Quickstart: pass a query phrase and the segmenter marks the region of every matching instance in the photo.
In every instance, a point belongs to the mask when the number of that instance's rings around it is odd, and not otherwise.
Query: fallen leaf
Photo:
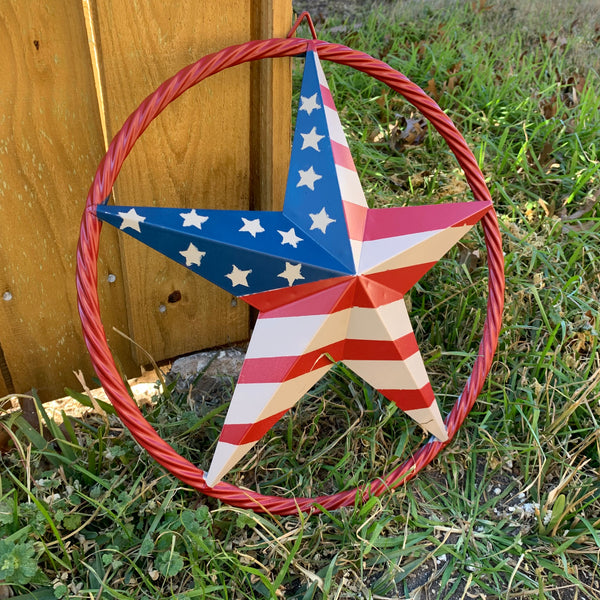
[[[538,161],[542,167],[546,167],[553,162],[552,155],[554,149],[552,143],[548,141],[545,141],[541,151],[538,157]]]
[[[410,118],[401,117],[396,125],[390,133],[390,145],[393,150],[400,151],[407,146],[417,146],[422,144],[425,139],[427,131],[427,121],[422,117],[416,119],[411,116]]]
[[[379,121],[384,122],[390,119],[390,111],[389,94],[387,90],[383,90],[381,94],[375,99],[375,103],[379,106]]]
[[[561,96],[566,106],[572,108],[578,105],[582,94],[585,88],[586,78],[580,74],[574,74],[576,75],[571,75],[563,86],[563,90]]]
[[[590,230],[594,227],[594,223],[591,221],[583,223],[563,223],[562,228],[562,232],[569,232],[569,231],[577,233]]]
[[[547,44],[552,52],[556,50],[562,51],[567,46],[568,41],[564,34],[560,33],[553,33],[548,35],[544,34],[541,37],[542,41]]]
[[[483,264],[482,256],[479,249],[472,250],[459,242],[459,247],[458,262],[466,267],[468,272],[472,273],[479,267]]]
[[[444,89],[450,92],[453,92],[455,88],[459,83],[462,77],[459,74],[462,67],[462,61],[460,61],[453,65],[448,71],[449,77],[447,81],[444,85]]]
[[[582,207],[573,213],[569,215],[566,211],[566,205],[565,203],[557,214],[563,222],[566,221],[573,221],[581,218],[593,209],[600,199],[600,189],[599,189],[589,195]]]
[[[435,100],[437,101],[439,98],[439,94],[436,85],[435,79],[431,78],[428,82],[427,87],[427,91],[430,96]]]
[[[549,120],[556,116],[558,107],[556,94],[553,94],[549,99],[541,100],[540,103],[540,108],[543,115],[546,120]]]

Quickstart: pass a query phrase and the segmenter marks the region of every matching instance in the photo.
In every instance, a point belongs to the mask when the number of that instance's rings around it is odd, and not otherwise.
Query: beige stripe
[[[405,411],[407,415],[417,422],[421,427],[436,437],[442,442],[447,441],[448,437],[446,427],[441,416],[437,403],[435,400],[430,407]]]
[[[379,340],[395,340],[413,331],[404,300],[401,299],[375,309],[358,307],[353,307],[348,327],[347,338],[352,339]]]
[[[415,390],[420,389],[429,382],[428,376],[421,356],[418,352],[403,361],[399,360],[386,361],[380,360],[343,360],[345,364],[357,374],[370,384],[377,389],[387,389],[400,390],[405,389]]]

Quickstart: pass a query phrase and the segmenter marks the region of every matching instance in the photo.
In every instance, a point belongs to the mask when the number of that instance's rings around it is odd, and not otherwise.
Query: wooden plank
[[[241,65],[206,80],[179,98],[145,132],[126,161],[116,186],[116,203],[131,204],[186,207],[244,209],[250,207],[251,133],[251,66]],[[210,52],[252,39],[252,12],[257,6],[244,0],[198,2],[191,0],[171,3],[155,0],[138,3],[97,0],[98,36],[103,74],[104,94],[108,108],[107,129],[112,138],[126,118],[148,94],[181,68]],[[127,283],[129,329],[134,340],[150,351],[156,360],[248,338],[249,320],[247,305],[126,236],[119,237]]]
[[[103,142],[82,6],[70,0],[27,0],[4,0],[0,14],[0,207],[0,343],[3,357],[0,361],[0,394],[38,389],[43,400],[63,394],[64,385],[77,386],[72,370],[83,368],[89,379],[91,368],[83,342],[77,311],[74,275],[78,227],[88,187],[103,152]],[[123,318],[123,279],[115,242],[108,233],[103,243],[103,260],[100,266],[103,307],[108,323],[124,329],[127,321]],[[132,367],[123,351],[127,346],[117,337],[110,341],[126,366]],[[110,285],[106,280],[110,272],[116,277]]]
[[[290,140],[291,108],[291,59],[283,59],[256,61],[252,63],[252,135],[251,168],[252,172],[251,187],[251,207],[258,210],[282,210],[291,148]],[[292,9],[291,0],[254,0],[253,5],[253,39],[266,39],[274,37],[285,37],[291,26]]]

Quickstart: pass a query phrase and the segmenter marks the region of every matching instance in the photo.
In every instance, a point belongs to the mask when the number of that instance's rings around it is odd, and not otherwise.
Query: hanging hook
[[[306,19],[312,35],[314,41],[318,39],[312,19],[308,11],[303,11],[299,16],[291,29],[288,33],[286,37],[291,38],[303,20]]]

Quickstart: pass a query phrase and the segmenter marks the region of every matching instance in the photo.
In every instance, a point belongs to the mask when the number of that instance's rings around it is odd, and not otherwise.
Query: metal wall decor
[[[503,258],[497,221],[483,176],[462,136],[433,100],[405,77],[382,62],[347,47],[318,40],[309,17],[303,13],[287,38],[255,41],[225,49],[188,66],[157,89],[132,114],[112,142],[96,174],[83,215],[77,259],[77,288],[84,335],[97,374],[124,424],[155,459],[184,482],[204,493],[234,505],[282,515],[336,508],[390,490],[407,481],[432,460],[453,437],[473,405],[490,368],[499,333],[504,287]],[[99,311],[96,267],[101,221],[107,222],[181,264],[260,310],[236,389],[207,473],[177,454],[146,421],[124,387],[107,346]],[[283,210],[279,212],[187,209],[108,205],[108,198],[123,161],[148,124],[175,98],[204,79],[226,68],[252,60],[304,55],[305,65]],[[405,463],[363,487],[314,498],[266,496],[228,484],[223,479],[277,421],[339,360],[414,419],[432,438]],[[388,85],[412,103],[438,130],[462,166],[476,201],[463,203],[374,209],[368,207],[320,60],[330,60],[358,69]],[[479,353],[472,372],[450,414],[442,418],[415,338],[403,296],[462,236],[480,221],[488,252],[489,284],[488,308]],[[302,18],[308,18],[314,39],[291,38]]]

